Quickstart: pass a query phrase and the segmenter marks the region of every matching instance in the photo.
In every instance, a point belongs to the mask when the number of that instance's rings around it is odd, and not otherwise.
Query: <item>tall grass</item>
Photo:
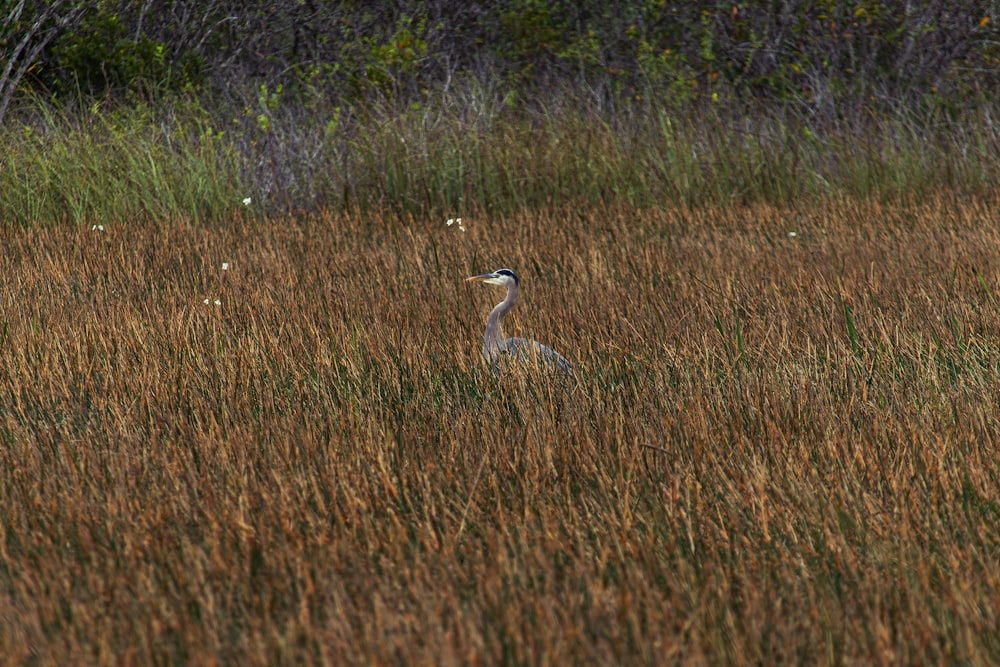
[[[20,122],[9,121],[1,130],[4,147],[0,152],[0,188],[4,193],[0,213],[5,223],[24,226],[55,223],[154,222],[175,219],[203,222],[216,219],[239,204],[238,159],[224,132],[213,128],[204,115],[189,107],[176,113],[158,114],[147,108],[103,111],[97,105],[77,116],[36,102],[35,111]]]
[[[763,202],[779,204],[826,196],[897,199],[918,198],[940,190],[958,190],[972,194],[988,192],[998,177],[996,155],[1000,149],[994,109],[983,106],[956,117],[908,112],[870,118],[863,124],[824,124],[774,108],[739,111],[719,105],[706,109],[680,108],[654,102],[615,111],[593,107],[573,98],[525,109],[474,92],[459,100],[400,110],[283,106],[279,98],[264,100],[261,113],[249,108],[209,114],[199,104],[178,102],[159,111],[94,108],[80,116],[54,111],[38,101],[1,130],[0,215],[8,224],[30,225],[56,221],[219,220],[240,207],[249,196],[257,213],[390,210],[419,216],[474,212],[502,214],[531,209],[611,203],[641,207]]]
[[[997,551],[1000,546],[997,312],[991,292],[1000,278],[994,201],[940,195],[911,205],[826,200],[805,205],[636,210],[627,206],[467,217],[465,234],[439,220],[402,216],[390,208],[350,216],[228,217],[208,227],[177,219],[162,225],[105,224],[104,232],[76,226],[5,230],[0,261],[4,351],[0,365],[0,644],[8,661],[37,664],[98,663],[745,663],[995,663],[999,660]],[[490,375],[478,355],[485,314],[501,295],[461,279],[500,265],[519,269],[525,293],[507,329],[547,342],[576,362],[577,380],[569,385],[530,371]]]

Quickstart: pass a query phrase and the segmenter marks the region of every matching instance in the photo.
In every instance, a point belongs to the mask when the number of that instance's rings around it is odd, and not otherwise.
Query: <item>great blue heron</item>
[[[500,328],[503,319],[516,303],[519,297],[519,279],[516,273],[509,269],[500,269],[495,272],[471,277],[465,280],[504,286],[508,289],[505,299],[494,307],[487,319],[483,348],[484,355],[495,370],[500,359],[506,356],[520,361],[523,360],[546,363],[572,375],[572,366],[568,360],[554,350],[536,341],[522,338],[502,338]]]

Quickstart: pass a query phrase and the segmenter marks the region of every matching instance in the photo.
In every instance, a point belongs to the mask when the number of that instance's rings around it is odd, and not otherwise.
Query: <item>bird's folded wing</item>
[[[502,344],[501,351],[514,357],[543,362],[557,366],[562,371],[572,374],[572,364],[563,356],[551,348],[536,341],[522,338],[508,338]]]

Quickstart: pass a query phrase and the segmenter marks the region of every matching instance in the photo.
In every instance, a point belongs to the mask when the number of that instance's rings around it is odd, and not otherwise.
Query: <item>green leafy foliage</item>
[[[461,206],[496,211],[586,203],[626,202],[635,206],[694,205],[717,201],[785,203],[804,196],[919,197],[943,188],[976,193],[996,181],[996,101],[988,96],[998,71],[995,26],[988,4],[972,2],[961,15],[932,0],[900,6],[874,1],[851,5],[820,0],[783,2],[778,9],[751,4],[506,0],[477,4],[446,0],[423,3],[251,2],[235,6],[174,0],[154,4],[112,0],[90,3],[57,0],[44,11],[8,15],[0,43],[15,51],[0,86],[0,115],[17,87],[16,124],[4,124],[5,162],[19,167],[0,172],[4,220],[24,224],[139,211],[155,219],[146,203],[161,199],[161,170],[148,179],[118,177],[103,156],[139,150],[226,167],[189,186],[218,188],[209,201],[238,203],[250,194],[261,211],[389,208],[408,214],[452,215]],[[68,170],[24,140],[23,132],[59,148],[59,160],[89,164],[101,176],[81,185],[42,176]],[[99,129],[109,118],[135,117],[141,146],[129,146],[126,134]],[[59,187],[93,194],[86,206],[65,201]],[[190,127],[214,127],[220,139],[207,144]],[[95,141],[116,147],[109,152],[94,149]],[[197,210],[225,211],[215,203]],[[187,203],[168,214],[192,211]]]
[[[202,58],[195,55],[169,57],[167,45],[141,33],[130,33],[127,26],[120,16],[111,11],[101,10],[87,17],[76,29],[61,36],[52,47],[52,66],[43,78],[58,94],[73,96],[79,92],[89,95],[122,94],[133,101],[139,95],[189,87],[201,81]]]
[[[456,0],[372,4],[340,1],[322,3],[254,0],[236,5],[176,0],[151,5],[124,0],[104,0],[95,5],[76,3],[80,15],[60,28],[52,45],[35,55],[33,83],[61,96],[121,94],[143,90],[201,88],[224,97],[251,93],[261,84],[283,84],[291,97],[318,96],[338,105],[390,102],[400,108],[423,101],[429,91],[448,85],[457,76],[502,82],[510,99],[529,100],[540,92],[561,89],[583,90],[615,104],[663,91],[679,98],[741,105],[748,99],[786,104],[832,116],[860,113],[860,109],[953,102],[998,81],[996,8],[986,0],[964,3],[961,11],[951,11],[946,0],[925,0],[906,4],[872,0],[847,4],[830,0],[795,0],[778,4],[641,1],[581,1],[498,0],[472,5]],[[7,20],[0,42],[10,48],[25,31],[25,18]]]

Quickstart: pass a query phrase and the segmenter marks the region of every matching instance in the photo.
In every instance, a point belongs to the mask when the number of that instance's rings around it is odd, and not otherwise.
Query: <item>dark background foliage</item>
[[[996,3],[984,0],[957,3],[941,0],[915,2],[790,0],[754,3],[713,2],[496,0],[472,3],[461,0],[370,2],[303,0],[253,1],[135,0],[54,1],[47,3],[13,2],[4,19],[0,41],[7,61],[0,90],[9,100],[17,87],[75,100],[80,94],[128,100],[190,90],[205,98],[233,101],[264,85],[288,95],[320,95],[335,104],[406,104],[418,101],[430,90],[450,86],[456,77],[487,81],[526,104],[546,91],[573,89],[607,105],[663,91],[680,101],[706,99],[719,90],[731,93],[730,99],[790,103],[806,111],[841,116],[889,104],[956,104],[994,88],[997,69]]]
[[[168,210],[201,219],[249,196],[261,213],[389,207],[410,213],[448,215],[581,201],[658,202],[771,201],[838,192],[861,196],[989,187],[995,182],[999,2],[791,0],[749,3],[641,1],[431,0],[427,2],[114,0],[14,0],[0,12],[0,117],[15,118],[2,138],[8,150],[0,160],[1,215],[25,225],[38,218],[75,220],[106,216],[162,218]],[[74,175],[84,163],[93,172],[84,180]]]

